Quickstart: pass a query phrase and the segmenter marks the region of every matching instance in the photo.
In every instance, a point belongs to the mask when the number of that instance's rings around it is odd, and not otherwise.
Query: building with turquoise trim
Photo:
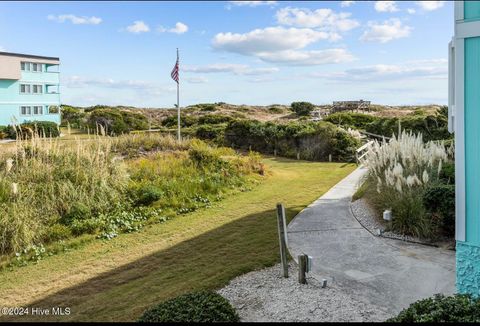
[[[60,124],[60,91],[59,68],[60,62],[59,58],[14,53],[0,52],[0,126],[36,121],[50,121]]]
[[[455,1],[455,34],[449,46],[449,130],[455,132],[456,202],[456,284],[458,293],[469,293],[475,296],[480,296],[480,1]]]

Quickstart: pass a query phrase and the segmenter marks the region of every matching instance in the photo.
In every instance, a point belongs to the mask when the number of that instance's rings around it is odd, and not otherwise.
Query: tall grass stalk
[[[385,139],[381,142],[375,141],[362,163],[370,170],[366,182],[369,191],[365,192],[367,196],[379,210],[391,209],[394,216],[390,226],[398,232],[423,237],[431,237],[434,227],[428,218],[423,203],[423,193],[428,185],[438,181],[443,164],[451,159],[453,148],[447,149],[443,142],[424,142],[421,134],[408,133],[404,131],[399,137],[394,136],[388,143]]]

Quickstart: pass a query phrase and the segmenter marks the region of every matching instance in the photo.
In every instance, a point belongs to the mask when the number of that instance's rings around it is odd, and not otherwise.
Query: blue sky
[[[176,85],[169,77],[176,58],[176,47],[180,49],[181,106],[202,102],[225,102],[237,104],[265,105],[274,103],[285,104],[301,100],[322,104],[337,100],[363,99],[386,105],[447,103],[447,45],[453,34],[453,3],[446,1],[324,1],[318,2],[284,1],[136,2],[0,2],[0,50],[5,51],[61,57],[62,103],[85,106],[97,104],[128,105],[143,107],[172,107],[176,100]]]

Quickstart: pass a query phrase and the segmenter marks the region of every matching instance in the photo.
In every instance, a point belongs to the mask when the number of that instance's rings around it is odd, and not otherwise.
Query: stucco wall
[[[457,241],[456,248],[456,264],[457,274],[456,285],[458,293],[469,293],[476,297],[480,297],[480,247],[466,243],[467,242]]]

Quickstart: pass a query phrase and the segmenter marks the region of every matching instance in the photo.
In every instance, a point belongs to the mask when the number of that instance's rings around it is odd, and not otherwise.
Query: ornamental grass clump
[[[393,216],[390,226],[394,231],[413,236],[428,238],[433,236],[435,232],[434,222],[429,218],[423,202],[423,196],[426,189],[429,185],[439,182],[439,178],[442,167],[445,163],[451,161],[453,148],[447,149],[443,142],[424,142],[421,134],[408,133],[404,131],[399,137],[394,137],[388,142],[384,140],[381,142],[375,141],[362,162],[369,170],[366,182],[366,196],[379,211],[391,208]]]

